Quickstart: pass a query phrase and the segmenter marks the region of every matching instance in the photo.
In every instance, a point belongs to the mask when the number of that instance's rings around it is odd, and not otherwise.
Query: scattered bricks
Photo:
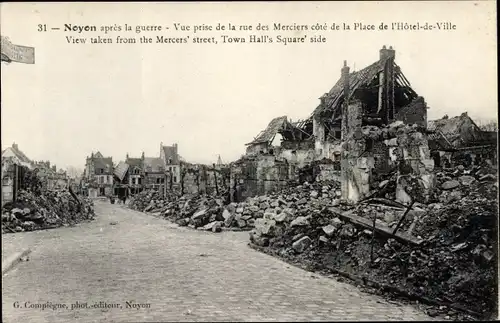
[[[276,215],[275,213],[271,211],[272,212],[265,212],[263,218],[268,220],[272,220],[274,219]]]
[[[341,220],[338,218],[335,218],[331,219],[331,224],[336,228],[338,228],[342,226],[343,224],[342,220]]]
[[[230,213],[227,209],[224,209],[222,215],[222,217],[225,219],[223,220],[227,220],[231,215],[231,211]]]
[[[450,190],[456,188],[460,186],[460,183],[456,180],[451,180],[444,182],[441,186],[441,188],[444,190]]]
[[[307,203],[307,199],[303,198],[299,200],[295,203],[298,205],[303,205]]]
[[[309,226],[310,224],[309,220],[308,218],[303,216],[299,216],[291,222],[290,226],[292,227],[301,226]]]
[[[241,219],[239,219],[238,221],[237,219],[237,223],[236,221],[238,227],[241,228],[245,228],[247,224],[245,220]]]
[[[459,180],[462,185],[466,186],[470,186],[476,179],[472,176],[465,175],[460,177],[459,176]]]
[[[260,204],[259,207],[261,210],[265,210],[269,208],[270,208],[270,204],[266,202],[264,202]]]
[[[276,214],[274,215],[273,220],[274,220],[279,223],[285,222],[289,216],[289,214],[285,212],[281,212],[283,213]]]
[[[244,210],[243,207],[240,207],[236,209],[236,213],[240,213],[239,214],[243,213]]]
[[[332,237],[335,231],[336,231],[336,227],[333,227],[335,226],[329,224],[329,225],[322,227],[323,232],[329,237]]]
[[[307,236],[305,236],[296,241],[292,244],[292,248],[298,253],[300,253],[304,252],[306,248],[310,246],[311,242],[311,239]]]
[[[189,218],[182,218],[184,219],[180,219],[175,222],[180,226],[187,226],[189,223]]]
[[[205,218],[208,216],[207,209],[203,209],[198,211],[190,218],[195,221],[204,219]]]
[[[324,236],[320,236],[319,239],[320,242],[324,243],[328,243],[329,241],[329,239],[328,238]]]
[[[222,223],[224,222],[218,221],[213,225],[212,230],[212,232],[217,233],[222,231]]]
[[[235,219],[236,214],[234,213],[230,213],[228,217],[225,219],[224,223],[226,227],[231,227],[232,224]]]
[[[273,234],[274,228],[276,224],[277,223],[273,220],[263,219],[264,218],[260,219],[256,219],[254,224],[256,232],[263,235],[268,235],[268,236]]]

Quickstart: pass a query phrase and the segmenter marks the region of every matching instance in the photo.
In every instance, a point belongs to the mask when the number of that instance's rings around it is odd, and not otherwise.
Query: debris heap
[[[20,190],[17,201],[13,203],[7,203],[2,209],[2,232],[17,232],[38,230],[73,225],[85,221],[91,220],[95,217],[93,203],[90,199],[74,196],[68,191],[47,191],[40,194],[34,193],[30,190]]]
[[[436,173],[436,189],[425,197],[426,204],[416,202],[410,205],[403,205],[387,198],[369,198],[356,205],[348,205],[334,199],[330,201],[333,207],[325,206],[311,199],[307,202],[300,199],[288,205],[279,213],[265,212],[264,216],[255,220],[255,227],[250,233],[251,244],[262,250],[294,262],[306,264],[311,268],[332,270],[373,282],[376,286],[395,290],[420,300],[426,300],[463,310],[476,316],[488,315],[494,311],[496,300],[495,284],[497,258],[495,254],[498,187],[497,179],[492,170],[475,166],[469,169],[461,167]],[[302,185],[310,189],[310,195],[323,195],[309,186]],[[384,185],[394,185],[389,178]],[[281,204],[290,203],[285,198]]]
[[[224,196],[216,196],[196,194],[163,198],[156,192],[146,191],[135,197],[128,206],[137,210],[148,212],[167,218],[183,226],[188,226],[202,230],[210,230],[214,232],[220,232],[224,228],[232,230],[250,230],[255,227],[255,223],[265,218],[275,218],[280,219],[288,217],[290,213],[301,212],[305,214],[312,209],[320,209],[327,206],[332,206],[339,202],[340,192],[338,182],[319,182],[312,185],[307,183],[264,196],[250,198],[243,202],[226,204]]]

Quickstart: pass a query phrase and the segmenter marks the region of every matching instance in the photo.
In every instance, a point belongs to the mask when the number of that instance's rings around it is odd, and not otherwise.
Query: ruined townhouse
[[[343,198],[352,201],[357,201],[368,195],[379,175],[391,172],[400,172],[403,177],[410,174],[418,176],[423,187],[430,188],[433,181],[431,173],[434,163],[430,156],[427,137],[427,106],[425,100],[415,92],[395,61],[396,51],[391,47],[384,47],[379,52],[378,60],[361,70],[351,72],[346,60],[341,68],[339,80],[329,91],[320,97],[320,103],[307,119],[294,122],[288,120],[286,116],[276,118],[251,142],[247,144],[247,155],[233,164],[231,185],[235,191],[245,190],[241,197],[260,194],[264,191],[282,186],[288,181],[296,179],[298,175],[297,169],[312,163],[318,164],[315,172],[323,175],[323,179],[341,179]],[[280,134],[283,139],[279,147],[271,146],[276,134]],[[406,186],[405,181],[401,180],[400,188]],[[403,194],[402,199],[409,198]]]
[[[179,144],[175,143],[171,146],[164,146],[163,143],[160,143],[160,158],[163,163],[163,166],[167,174],[166,184],[169,188],[178,187],[180,183],[181,177],[181,163],[180,158],[178,152],[178,145]]]

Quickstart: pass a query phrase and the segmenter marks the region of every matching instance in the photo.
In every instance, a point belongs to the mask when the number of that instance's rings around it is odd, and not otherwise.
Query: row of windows
[[[98,183],[101,184],[109,183],[113,183],[113,179],[111,175],[101,175],[103,176],[98,176]]]
[[[140,174],[140,170],[139,168],[135,168],[133,171],[133,174],[136,175]],[[169,172],[175,171],[175,167],[170,166],[170,167],[167,168]],[[151,172],[152,168],[148,166],[147,171]],[[161,171],[163,171],[163,168],[158,169]]]

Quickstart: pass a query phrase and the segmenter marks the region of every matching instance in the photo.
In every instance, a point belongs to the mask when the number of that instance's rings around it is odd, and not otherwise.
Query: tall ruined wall
[[[223,191],[228,189],[229,183],[229,169],[224,168],[218,169],[204,165],[194,165],[196,166],[184,167],[183,170],[183,174],[181,177],[183,188],[185,194],[195,194],[197,193],[213,195],[219,193],[220,195]]]
[[[260,155],[253,158],[247,158],[239,160],[231,166],[230,183],[231,197],[233,201],[241,201],[247,198],[259,195],[263,195],[272,191],[281,189],[288,184],[289,174],[289,163],[285,160],[277,160],[274,156],[264,155]]]
[[[342,127],[342,136],[343,140],[341,158],[342,198],[354,202],[358,201],[364,197],[369,193],[372,171],[375,165],[372,149],[368,143],[369,142],[361,130],[362,120],[362,103],[356,99],[348,103],[347,112],[344,116]]]

